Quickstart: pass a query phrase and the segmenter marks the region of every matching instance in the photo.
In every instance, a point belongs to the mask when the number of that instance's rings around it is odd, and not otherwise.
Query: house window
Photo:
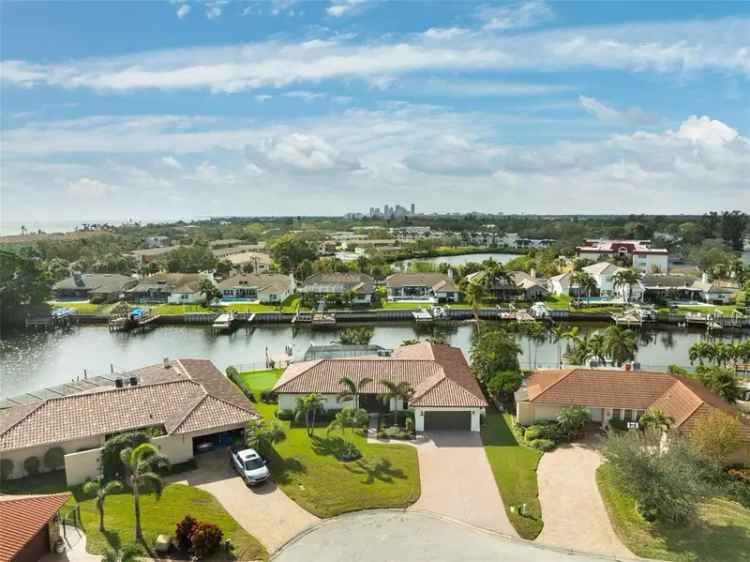
[[[628,422],[633,421],[633,410],[627,408],[624,412],[624,421]]]
[[[621,416],[622,416],[621,411],[620,409],[613,409],[612,412],[612,419],[618,420],[622,419]]]

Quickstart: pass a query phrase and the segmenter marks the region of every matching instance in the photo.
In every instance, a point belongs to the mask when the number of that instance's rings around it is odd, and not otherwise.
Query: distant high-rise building
[[[410,208],[410,213],[411,215],[415,215],[415,204],[413,203],[411,203]]]

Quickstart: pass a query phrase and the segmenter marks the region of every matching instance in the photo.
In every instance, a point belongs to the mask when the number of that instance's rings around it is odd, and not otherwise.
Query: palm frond
[[[164,483],[161,477],[157,474],[153,472],[146,472],[139,475],[140,482],[147,484],[151,486],[157,498],[160,498],[164,487]]]

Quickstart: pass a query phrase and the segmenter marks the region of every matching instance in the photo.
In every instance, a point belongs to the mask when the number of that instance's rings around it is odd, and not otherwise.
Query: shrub
[[[546,439],[540,438],[529,442],[529,446],[536,449],[546,452],[551,451],[556,447],[556,443],[550,439]]]
[[[60,447],[53,447],[45,452],[43,459],[44,466],[51,471],[57,470],[63,468],[65,463],[64,458],[64,450]]]
[[[192,550],[193,555],[200,559],[208,558],[217,551],[222,542],[223,534],[219,527],[210,523],[198,523],[191,536]]]
[[[2,458],[4,459],[0,459],[0,481],[4,481],[8,480],[12,476],[15,466],[13,460],[6,458]]]
[[[543,429],[540,425],[533,425],[526,428],[524,435],[525,440],[528,442],[534,441],[540,438],[542,433]]]
[[[623,420],[615,419],[610,419],[608,423],[611,429],[618,431],[627,431],[627,422]]]
[[[528,442],[534,441],[538,439],[542,439],[551,440],[557,442],[562,438],[561,431],[557,423],[553,422],[544,422],[546,423],[541,423],[530,426],[524,431],[524,439]]]
[[[278,394],[274,392],[269,390],[270,391],[262,391],[260,394],[261,401],[268,404],[274,404],[278,403]]]
[[[102,450],[101,459],[102,476],[105,481],[113,479],[120,479],[124,474],[124,468],[120,456],[120,451],[128,447],[134,448],[141,444],[149,441],[149,436],[142,432],[127,432],[115,436],[107,440]]]
[[[286,409],[282,410],[277,410],[276,416],[279,420],[286,421],[290,421],[294,420],[295,416],[295,412],[293,410]]]
[[[413,433],[415,428],[414,427],[414,420],[410,417],[405,420],[405,431],[409,433]]]
[[[184,551],[189,551],[192,547],[191,538],[195,528],[198,524],[197,520],[189,515],[186,515],[176,526],[175,537],[179,548]]]
[[[35,456],[32,456],[25,459],[23,465],[26,472],[29,476],[35,476],[39,474],[41,464],[39,458]]]
[[[362,455],[359,449],[352,443],[346,440],[336,452],[336,458],[340,461],[347,462],[359,459]]]

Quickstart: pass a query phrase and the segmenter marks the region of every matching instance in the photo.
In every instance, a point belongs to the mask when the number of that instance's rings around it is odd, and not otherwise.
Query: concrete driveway
[[[595,480],[595,470],[601,463],[600,455],[592,443],[577,443],[560,447],[552,452],[544,454],[538,466],[539,497],[544,521],[544,527],[536,542],[555,546],[622,557],[633,557],[632,553],[624,546],[613,531]]]
[[[173,481],[187,483],[210,492],[245,530],[254,536],[272,553],[307,527],[319,521],[317,517],[301,508],[285,494],[271,481],[254,488],[248,488],[230,465],[229,458],[225,451],[215,451],[196,457],[198,468],[185,474],[178,475]]]
[[[421,486],[421,495],[418,501],[407,509],[427,511],[443,515],[486,529],[509,535],[517,536],[506,515],[500,495],[484,451],[480,435],[472,432],[426,432],[421,439],[414,442],[418,452]]]
[[[313,561],[340,562],[485,562],[490,561],[519,562],[601,562],[613,559],[541,546],[531,542],[515,539],[426,513],[396,511],[364,511],[323,521],[315,528],[297,538],[283,548],[271,559],[275,562],[308,562]]]

